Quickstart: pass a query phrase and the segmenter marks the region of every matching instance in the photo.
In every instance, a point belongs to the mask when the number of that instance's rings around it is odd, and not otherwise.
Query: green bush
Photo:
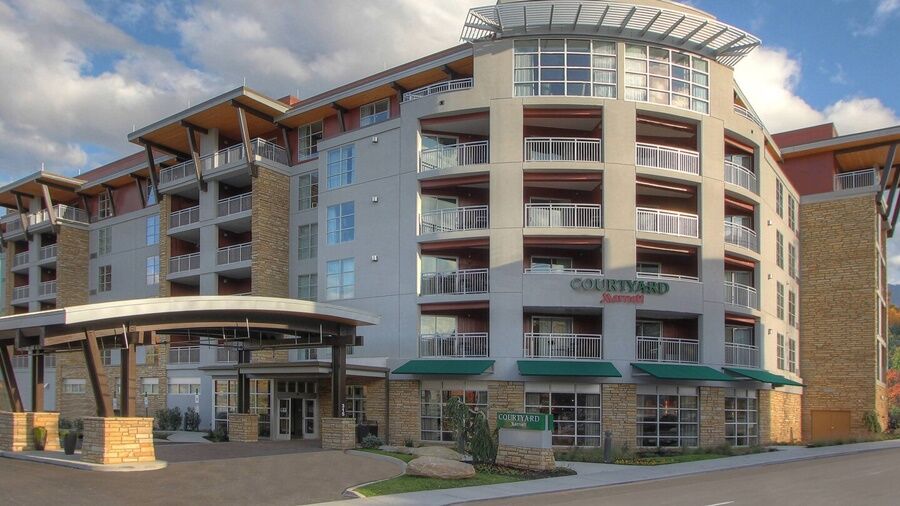
[[[217,427],[206,436],[206,440],[207,439],[214,442],[226,442],[229,440],[227,430],[224,426],[219,426],[221,427]]]
[[[361,444],[362,448],[373,449],[378,448],[384,445],[384,441],[379,437],[373,434],[368,434],[362,439]]]
[[[198,431],[199,429],[201,419],[199,413],[192,407],[188,407],[184,415],[184,430],[189,431]]]
[[[452,397],[447,402],[445,410],[448,427],[453,432],[458,452],[471,455],[474,462],[492,464],[496,458],[497,448],[496,433],[491,433],[486,416],[483,412],[470,409],[459,397]]]
[[[182,425],[182,415],[179,407],[168,409],[161,409],[156,412],[155,419],[156,424],[160,430],[176,431],[180,429]]]
[[[411,448],[415,446],[414,442],[412,438],[406,438],[404,442],[405,447]]]
[[[869,432],[877,434],[882,432],[882,428],[880,420],[877,413],[874,411],[867,411],[863,417],[863,421],[869,431]]]
[[[489,427],[487,419],[483,412],[477,411],[472,416],[472,434],[469,444],[469,452],[474,462],[478,463],[493,464],[496,459],[498,445],[496,440],[495,433],[492,433]]]

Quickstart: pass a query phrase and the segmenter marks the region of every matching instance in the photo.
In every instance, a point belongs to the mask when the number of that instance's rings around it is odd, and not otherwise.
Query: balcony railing
[[[526,358],[563,358],[586,359],[602,359],[602,334],[564,334],[542,333],[526,333],[524,337],[523,353]]]
[[[731,244],[757,252],[759,252],[759,243],[758,234],[754,230],[740,224],[724,221],[725,242]]]
[[[476,357],[489,357],[489,342],[488,333],[480,333],[425,334],[420,336],[419,345],[419,357],[471,358]]]
[[[850,172],[834,175],[834,191],[862,188],[868,188],[873,187],[879,184],[879,176],[875,169],[868,169],[864,170]]]
[[[479,294],[488,292],[489,286],[489,269],[473,269],[433,273],[421,273],[420,295],[452,295]]]
[[[199,363],[200,350],[199,346],[182,346],[178,347],[170,347],[169,352],[169,357],[168,364],[192,364]]]
[[[216,362],[223,363],[236,363],[238,360],[239,350],[235,348],[229,347],[216,347]]]
[[[753,287],[737,283],[729,282],[725,282],[725,302],[733,305],[740,306],[752,309],[759,309],[759,298],[757,290]]]
[[[224,265],[241,262],[250,261],[252,257],[252,243],[246,243],[220,248],[217,253],[217,265]]]
[[[651,144],[639,143],[636,146],[636,165],[675,171],[685,173],[696,175],[700,175],[700,157],[699,152]]]
[[[419,234],[427,234],[431,233],[487,229],[489,221],[488,205],[482,206],[470,206],[446,209],[442,209],[424,212],[419,215]]]
[[[699,216],[692,214],[648,208],[637,208],[636,213],[636,227],[638,231],[648,232],[685,237],[699,238]]]
[[[699,341],[664,337],[636,336],[636,360],[643,361],[675,363],[699,363]]]
[[[12,268],[27,264],[29,260],[29,251],[17,253],[13,256]]]
[[[17,214],[13,214],[12,216],[7,219],[8,215],[4,217],[3,223],[6,225],[5,234],[9,235],[18,232],[22,232],[22,224]]]
[[[582,275],[602,276],[602,269],[567,268],[563,268],[554,266],[540,266],[538,267],[528,267],[524,269],[524,274],[559,274]]]
[[[171,257],[169,264],[169,273],[176,273],[199,269],[200,259],[200,253],[192,253],[189,254]]]
[[[16,300],[27,299],[30,294],[30,288],[27,284],[26,286],[13,287],[12,300]]]
[[[600,204],[525,204],[525,227],[577,228],[602,228],[601,209]]]
[[[559,161],[588,161],[601,162],[601,140],[596,138],[525,138],[524,143],[524,156],[526,162]]]
[[[40,297],[56,295],[57,291],[57,282],[58,281],[54,280],[49,281],[41,282],[38,288],[38,294]]]
[[[190,225],[199,221],[199,205],[176,211],[171,212],[168,227],[170,229]]]
[[[53,206],[58,220],[66,222],[88,225],[90,221],[88,213],[84,210],[63,204],[57,204]],[[46,209],[41,210],[27,215],[27,219],[29,227],[35,227],[50,222],[50,215]]]
[[[757,194],[759,193],[759,184],[757,176],[750,170],[736,163],[726,160],[724,164],[725,182],[739,186]]]
[[[755,367],[759,367],[759,346],[735,343],[725,343],[725,363],[729,365]]]
[[[240,143],[199,158],[201,171],[208,171],[237,161],[246,159],[244,144]],[[286,150],[276,144],[256,137],[250,142],[255,155],[285,165],[289,164]],[[160,185],[171,183],[184,179],[197,177],[193,160],[189,160],[160,170]]]
[[[739,115],[753,122],[762,127],[764,127],[760,119],[748,109],[740,105],[734,104],[734,112]]]
[[[431,170],[452,168],[462,166],[484,164],[489,162],[489,141],[477,141],[466,143],[462,143],[421,150],[419,172],[425,172]]]
[[[669,280],[684,281],[700,281],[698,276],[675,274],[655,272],[644,272],[638,271],[636,274],[636,278]]]
[[[464,78],[460,79],[450,80],[437,83],[420,88],[404,93],[402,102],[406,103],[432,95],[468,89],[472,88],[474,84],[474,78]]]
[[[249,192],[243,194],[230,197],[218,201],[218,216],[221,217],[252,210],[252,202],[251,193]]]
[[[42,261],[52,259],[57,257],[58,253],[58,249],[57,244],[50,244],[52,245],[42,246],[39,252],[39,260]]]

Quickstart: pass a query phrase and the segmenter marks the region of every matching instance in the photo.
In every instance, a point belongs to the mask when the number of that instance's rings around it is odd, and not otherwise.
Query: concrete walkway
[[[197,443],[212,444],[212,442],[205,438],[206,432],[186,431],[175,431],[166,438],[166,441],[173,443]]]
[[[887,449],[900,449],[900,440],[886,441],[816,448],[796,447],[780,447],[779,451],[685,463],[656,466],[628,466],[600,464],[560,462],[559,465],[575,469],[579,475],[494,485],[469,487],[410,493],[334,502],[327,504],[386,505],[413,505],[426,504],[430,506],[445,505],[474,501],[505,498],[623,484],[649,480],[656,480],[709,472],[853,454],[862,452]]]

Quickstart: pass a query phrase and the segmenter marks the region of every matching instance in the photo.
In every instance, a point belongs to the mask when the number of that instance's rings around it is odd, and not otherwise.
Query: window
[[[168,395],[199,395],[201,382],[200,378],[170,378],[168,385]]]
[[[56,353],[46,353],[45,358],[44,365],[45,369],[52,369],[56,368]]]
[[[532,319],[532,332],[543,334],[569,334],[573,333],[573,318],[546,316],[534,316]]]
[[[727,389],[725,400],[725,423],[726,439],[729,444],[736,447],[746,447],[758,444],[758,416],[756,390],[732,389]]]
[[[299,176],[299,210],[303,210],[317,208],[318,200],[318,174],[315,172],[310,172]]]
[[[199,346],[170,346],[169,351],[169,358],[168,360],[169,364],[182,364],[199,363]]]
[[[146,283],[148,286],[153,285],[158,285],[160,281],[160,257],[157,255],[146,258]]]
[[[662,330],[663,325],[661,321],[646,321],[638,320],[636,323],[635,335],[642,337],[655,337],[659,338],[663,337]]]
[[[147,179],[146,186],[146,205],[149,206],[157,204],[158,198],[156,191],[151,181]]]
[[[305,259],[316,258],[317,254],[317,242],[318,224],[309,224],[299,226],[298,243],[298,259]]]
[[[237,380],[229,379],[227,380],[214,380],[214,392],[213,407],[214,427],[217,429],[227,429],[227,424],[228,412],[237,412]]]
[[[302,300],[315,301],[317,300],[317,274],[306,274],[298,276],[298,294],[297,298]]]
[[[457,333],[457,319],[455,316],[441,315],[423,315],[420,316],[420,335],[426,336],[435,335],[452,335]]]
[[[708,62],[702,58],[678,51],[662,48],[631,44],[626,44],[625,76],[626,94],[625,99],[629,100],[668,105],[705,114],[709,114],[709,75]]]
[[[788,321],[790,325],[795,327],[797,326],[797,322],[796,315],[797,317],[796,308],[796,293],[792,290],[788,292]]]
[[[637,406],[637,447],[694,447],[698,445],[699,421],[697,388],[693,387],[638,385]]]
[[[98,219],[104,219],[113,216],[113,210],[112,203],[109,192],[103,191],[98,196],[97,215]]]
[[[359,385],[351,385],[347,387],[346,403],[347,413],[348,417],[355,419],[358,424],[365,421],[365,414],[366,404],[364,387]]]
[[[355,203],[351,201],[327,207],[327,240],[328,244],[335,244],[352,241],[355,237]]]
[[[103,365],[108,366],[114,365],[112,360],[114,349],[101,349],[101,360]],[[115,349],[116,352],[119,349]]]
[[[572,258],[558,257],[531,257],[531,272],[564,272],[572,269],[573,263]]]
[[[216,361],[222,363],[234,363],[238,362],[239,350],[231,346],[226,345],[222,345],[220,342],[219,345],[216,349]]]
[[[249,411],[258,415],[258,436],[263,437],[270,437],[270,406],[271,380],[265,379],[250,379],[249,406]]]
[[[354,145],[351,145],[329,150],[327,156],[327,189],[333,189],[354,183],[354,165],[355,149]]]
[[[26,351],[25,353],[18,353],[12,356],[11,359],[12,365],[14,369],[29,369],[29,356]]]
[[[160,220],[159,215],[151,215],[146,218],[146,245],[154,245],[159,243],[160,225]]]
[[[783,218],[784,208],[784,184],[780,179],[776,178],[776,212],[778,216]]]
[[[98,255],[101,256],[109,254],[111,252],[112,236],[110,227],[105,227],[98,230]]]
[[[384,121],[390,118],[390,99],[384,99],[360,107],[360,127],[363,127]]]
[[[781,282],[777,282],[777,317],[782,320],[784,320],[784,313],[785,315],[784,306],[785,301],[784,292],[784,286]]]
[[[796,202],[795,198],[791,195],[788,195],[788,220],[790,229],[796,231],[797,227]]]
[[[326,300],[332,300],[352,298],[355,296],[355,261],[352,257],[344,259],[326,262]]]
[[[797,340],[791,337],[788,341],[789,348],[788,351],[788,371],[792,373],[797,373]]]
[[[315,157],[318,153],[317,146],[318,142],[323,139],[323,123],[320,121],[301,126],[298,131],[299,147],[298,151],[300,159],[307,159]]]
[[[601,402],[600,385],[572,384],[552,384],[546,385],[526,383],[525,408],[526,413],[550,413],[554,415],[554,424],[552,434],[552,444],[562,446],[578,446],[599,447],[602,442],[601,417]]]
[[[779,333],[777,336],[777,368],[781,370],[786,370],[786,357],[785,336]]]
[[[886,380],[886,374],[888,367],[888,349],[883,343],[878,343],[877,345],[879,352],[879,362],[878,373],[877,380],[885,384]]]
[[[784,239],[783,235],[780,231],[776,231],[776,263],[779,268],[784,268]]]
[[[98,273],[98,292],[108,292],[112,290],[112,267],[109,265],[99,266]]]
[[[63,382],[63,392],[67,394],[84,394],[86,391],[86,380],[82,379],[65,379]]]
[[[638,274],[653,275],[657,275],[661,274],[661,263],[638,262],[636,266],[636,271]]]
[[[555,95],[588,96],[607,98],[616,98],[616,44],[611,41],[572,39],[534,39],[515,41],[514,95],[519,96]]]
[[[796,246],[793,244],[788,244],[788,261],[789,275],[793,278],[797,277],[797,267],[796,263],[797,259],[796,250]]]
[[[454,441],[453,433],[449,430],[447,422],[444,418],[444,411],[448,400],[453,397],[461,399],[470,409],[486,411],[488,404],[488,394],[486,386],[462,383],[446,386],[439,382],[423,382],[421,392],[421,439],[428,441]]]

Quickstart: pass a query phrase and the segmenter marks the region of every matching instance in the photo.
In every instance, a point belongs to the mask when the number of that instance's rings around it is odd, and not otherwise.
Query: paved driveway
[[[318,442],[279,442],[157,445],[158,458],[169,461],[169,467],[158,471],[127,473],[108,473],[79,470],[50,465],[0,458],[0,505],[60,504],[96,506],[116,504],[181,505],[215,504],[220,505],[256,504],[287,505],[306,504],[339,499],[346,488],[365,482],[392,477],[400,472],[400,466],[386,461],[319,449]]]

